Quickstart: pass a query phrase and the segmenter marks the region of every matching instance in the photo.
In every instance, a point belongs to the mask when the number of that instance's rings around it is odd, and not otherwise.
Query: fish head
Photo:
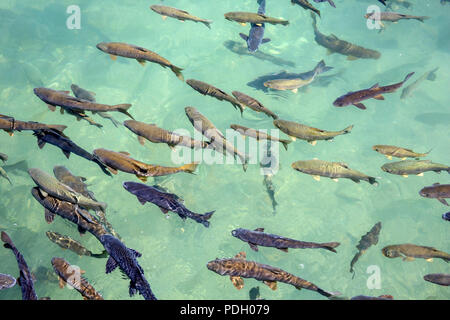
[[[193,107],[185,107],[185,112],[188,117],[191,117],[196,111],[197,110]]]
[[[431,198],[431,194],[430,191],[431,191],[429,187],[426,187],[424,188],[419,191],[419,195],[421,195],[423,197],[427,198]]]
[[[237,229],[233,230],[232,229],[231,234],[232,236],[245,241],[243,238],[244,238],[244,233],[245,233],[244,229],[240,228]]]
[[[394,172],[393,171],[390,165],[388,164],[384,164],[381,168],[384,172],[390,173]]]
[[[215,272],[221,275],[226,275],[231,274],[234,268],[232,264],[228,262],[230,261],[228,260],[220,259],[216,258],[216,259],[211,261],[207,263],[207,268],[211,271]]]
[[[334,106],[337,107],[342,107],[346,106],[350,104],[348,101],[346,101],[345,97],[339,97],[341,98],[337,98],[333,103]]]
[[[385,247],[381,250],[383,255],[388,258],[394,258],[402,256],[398,253],[398,251],[389,246],[387,247]]]
[[[63,166],[56,166],[53,168],[53,172],[55,176],[58,180],[62,179],[64,176],[71,175],[70,171],[67,168]]]
[[[279,129],[281,129],[282,125],[281,124],[281,120],[277,119],[273,121],[273,125]]]
[[[108,52],[108,43],[104,42],[100,42],[102,43],[98,43],[96,46],[98,49],[104,52]]]
[[[41,100],[46,101],[48,97],[53,91],[53,90],[46,88],[41,87],[37,88],[34,88],[33,91],[34,92],[36,96],[38,96]]]

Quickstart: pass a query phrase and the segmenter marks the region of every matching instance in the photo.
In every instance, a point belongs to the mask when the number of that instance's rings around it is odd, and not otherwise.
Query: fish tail
[[[414,75],[415,72],[412,72],[408,74],[402,82],[402,84],[406,82],[410,77]]]
[[[210,24],[214,21],[209,20],[205,20],[200,22],[202,23],[210,29],[211,29],[211,28]]]
[[[321,244],[322,248],[333,252],[336,253],[338,252],[333,248],[339,247],[338,246],[341,244],[338,242],[332,242],[328,243],[323,243]]]
[[[115,106],[115,107],[117,110],[117,111],[122,113],[126,115],[132,119],[134,120],[133,116],[127,111],[132,105],[130,104],[120,104]]]
[[[50,125],[49,127],[60,132],[61,133],[68,127],[64,125]]]
[[[342,130],[343,134],[345,134],[350,133],[354,126],[355,125],[351,125],[346,128]]]
[[[314,73],[317,75],[321,74],[322,73],[330,70],[334,68],[333,67],[329,67],[325,64],[324,60],[321,60],[316,66],[314,69]]]
[[[280,23],[284,26],[285,26],[289,25],[289,21],[285,20],[287,21],[283,21]]]
[[[291,140],[280,140],[280,141],[283,145],[286,151],[288,150],[288,144],[289,144],[293,141]]]
[[[109,255],[107,251],[105,250],[100,254],[91,254],[91,257],[98,258],[107,258]]]
[[[209,227],[210,224],[208,220],[210,219],[215,212],[216,211],[210,211],[212,212],[208,212],[202,215],[200,215],[200,221],[205,227]]]
[[[415,17],[415,19],[420,21],[420,22],[424,23],[424,20],[431,18],[428,16],[417,16],[419,17]]]
[[[374,185],[376,186],[378,185],[378,181],[377,183],[376,178],[372,177],[368,177],[368,181],[369,183]]]
[[[340,295],[342,295],[342,293],[338,292],[329,292],[324,290],[320,288],[316,288],[318,289],[316,291],[320,294],[328,298],[332,298],[336,297]]]
[[[184,69],[175,66],[173,65],[170,66],[171,69],[181,81],[184,81],[184,78],[181,72]]]
[[[193,174],[194,173],[196,169],[199,164],[198,162],[194,162],[194,163],[187,164],[180,167],[178,168],[181,170],[185,172]]]
[[[7,233],[3,231],[1,233],[1,240],[5,243],[4,246],[5,248],[12,249],[14,248],[14,245],[11,239]]]
[[[112,174],[107,169],[106,165],[103,164],[98,158],[94,156],[92,160],[94,162],[98,164],[98,165],[104,173],[111,177],[112,177]]]

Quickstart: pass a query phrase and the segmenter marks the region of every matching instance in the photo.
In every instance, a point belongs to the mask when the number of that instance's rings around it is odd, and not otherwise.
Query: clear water
[[[187,207],[196,212],[217,210],[208,229],[190,219],[184,222],[171,212],[169,220],[152,204],[142,205],[122,187],[122,181],[139,181],[133,176],[121,172],[112,179],[104,175],[96,165],[74,155],[68,161],[58,148],[48,145],[40,151],[31,133],[0,134],[0,151],[9,154],[9,165],[26,158],[28,165],[51,173],[54,165],[64,165],[77,175],[84,176],[98,199],[108,203],[107,217],[128,246],[143,253],[139,261],[156,296],[160,299],[248,299],[248,291],[255,286],[260,286],[261,297],[268,299],[324,299],[316,293],[282,284],[274,291],[253,279],[246,280],[244,289],[237,291],[228,279],[207,270],[206,263],[217,257],[231,257],[244,249],[249,259],[279,267],[314,283],[326,290],[342,292],[346,296],[391,294],[397,299],[449,299],[449,289],[423,281],[422,277],[429,273],[449,273],[449,265],[439,259],[431,263],[421,259],[411,262],[385,258],[380,251],[386,245],[404,243],[432,246],[450,252],[448,225],[440,216],[449,209],[435,200],[421,198],[418,193],[421,188],[436,182],[449,183],[448,173],[426,173],[423,177],[411,176],[407,179],[384,173],[379,167],[389,160],[370,149],[374,144],[389,144],[409,147],[421,153],[433,148],[428,158],[436,162],[449,164],[450,111],[448,98],[450,37],[449,6],[442,6],[438,0],[409,0],[414,4],[411,10],[400,8],[399,12],[432,17],[424,23],[411,19],[390,25],[385,32],[369,30],[363,17],[369,5],[378,1],[335,1],[337,8],[314,3],[323,13],[318,25],[320,31],[381,52],[381,59],[348,61],[340,54],[327,55],[326,50],[314,41],[310,13],[285,1],[267,1],[267,15],[289,19],[289,27],[266,25],[266,37],[273,39],[260,50],[279,59],[294,62],[296,67],[282,66],[247,55],[240,56],[224,47],[224,42],[230,40],[244,45],[238,34],[250,29],[224,19],[223,14],[230,11],[257,11],[256,1],[177,0],[163,3],[214,21],[211,31],[201,24],[162,18],[148,8],[159,1],[24,1],[2,0],[0,4],[0,89],[1,113],[20,119],[67,125],[65,133],[86,150],[98,148],[129,152],[135,158],[149,163],[171,165],[171,151],[166,145],[146,143],[143,148],[132,133],[123,127],[115,128],[109,120],[92,116],[105,126],[101,130],[69,116],[50,111],[33,93],[33,88],[42,86],[68,91],[72,82],[97,93],[97,101],[108,104],[131,103],[135,119],[171,130],[182,128],[194,131],[184,112],[186,105],[194,106],[223,131],[233,122],[258,129],[273,129],[270,119],[246,109],[243,120],[229,103],[202,96],[180,81],[169,70],[150,63],[143,67],[134,61],[120,57],[114,62],[94,46],[101,41],[118,41],[139,45],[159,53],[183,69],[184,76],[208,82],[228,92],[239,90],[258,99],[282,118],[329,130],[336,130],[355,124],[352,133],[314,146],[298,140],[290,144],[288,151],[279,148],[280,170],[273,178],[279,205],[274,216],[258,165],[251,165],[245,174],[240,165],[200,165],[196,176],[180,173],[161,180],[164,186],[184,199]],[[11,173],[12,186],[1,178],[0,227],[8,232],[36,275],[35,287],[39,297],[49,296],[53,299],[82,299],[74,290],[60,289],[51,269],[50,258],[59,256],[86,270],[86,277],[106,299],[128,299],[128,283],[118,271],[108,275],[104,273],[106,260],[80,257],[49,242],[45,234],[48,229],[72,236],[93,251],[99,252],[102,245],[90,234],[80,237],[74,226],[58,217],[51,226],[44,221],[43,209],[29,194],[34,184],[26,173]],[[307,72],[322,59],[335,69],[323,75],[335,75],[327,86],[312,85],[296,94],[286,91],[281,98],[250,88],[245,84],[259,76],[284,69],[290,72]],[[399,82],[411,71],[417,72],[408,84],[435,67],[439,67],[436,80],[423,82],[410,98],[400,100],[400,91],[386,95],[385,101],[369,100],[365,112],[352,107],[334,108],[332,102],[345,92],[369,87],[378,82],[383,85]],[[257,253],[229,233],[236,227],[252,229],[263,226],[267,232],[307,241],[341,241],[336,254],[323,250],[291,250],[288,254],[272,248],[261,248]],[[353,168],[379,178],[379,187],[343,179],[337,183],[328,179],[314,180],[310,176],[296,172],[290,166],[293,161],[312,158],[346,162]],[[370,248],[355,265],[356,275],[352,281],[349,265],[360,237],[379,221],[383,224],[378,245]],[[17,265],[11,251],[0,250],[0,272],[18,276]],[[66,8],[73,3],[81,7],[81,30],[68,30]],[[381,274],[381,289],[368,289],[366,269],[372,265],[379,266]],[[20,287],[0,291],[0,299],[21,299]],[[116,119],[123,121],[125,116],[114,113]]]

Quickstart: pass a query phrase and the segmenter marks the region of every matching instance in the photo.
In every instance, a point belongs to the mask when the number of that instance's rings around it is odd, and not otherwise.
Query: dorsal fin
[[[264,232],[264,228],[256,228],[254,231],[260,232]]]

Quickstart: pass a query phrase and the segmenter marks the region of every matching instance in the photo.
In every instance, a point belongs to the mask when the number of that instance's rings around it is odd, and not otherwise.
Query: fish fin
[[[289,136],[292,141],[296,141],[297,138],[293,136]]]
[[[402,177],[407,178],[408,178],[408,175],[407,174],[403,174]]]
[[[374,97],[373,98],[377,100],[385,100],[385,99],[381,94],[379,95],[378,95]]]
[[[137,197],[138,201],[143,205],[145,205],[147,201],[143,198],[139,197]]]
[[[147,183],[147,177],[143,176],[136,175],[136,177],[140,180],[145,183],[146,181]]]
[[[415,258],[413,257],[406,256],[401,260],[410,262],[415,260]]]
[[[362,110],[365,110],[366,108],[366,106],[364,104],[360,103],[354,103],[353,105]]]
[[[264,232],[264,228],[258,228],[254,229],[254,231],[260,232]]]
[[[116,175],[118,172],[118,170],[108,166],[107,165],[107,169],[112,173]]]
[[[433,258],[429,258],[425,260],[428,262],[433,262]]]
[[[116,269],[118,265],[116,261],[110,256],[107,261],[106,266],[106,272],[107,274],[110,273]]]
[[[241,290],[244,286],[244,281],[242,277],[234,276],[230,276],[230,279],[236,289]]]
[[[294,88],[296,89],[290,90],[294,93],[298,93],[298,88]]]
[[[265,38],[261,40],[263,41],[260,43],[264,44],[269,42],[272,40],[269,38]]]
[[[335,182],[336,182],[340,181],[336,178],[333,178],[331,179]]]
[[[139,142],[143,147],[145,143],[145,138],[141,136],[137,136]]]
[[[62,114],[64,114],[64,109],[62,108],[60,108],[60,114],[64,115]]]
[[[316,175],[314,175],[312,176],[314,180],[319,181],[320,181],[320,176]]]
[[[53,111],[52,112],[56,111],[56,107],[54,105],[48,104],[47,105],[49,110]]]
[[[386,156],[388,160],[392,160],[393,159],[392,156],[388,155],[386,155]]]
[[[237,259],[244,259],[245,261],[246,257],[246,253],[243,251],[239,252],[235,257]]]
[[[307,142],[313,146],[315,146],[317,143],[317,141],[309,141]]]
[[[277,248],[277,249],[282,251],[288,253],[288,248]]]
[[[374,84],[371,88],[370,86],[369,91],[370,89],[374,89],[379,88],[379,83]]]
[[[46,142],[43,140],[39,138],[37,140],[38,147],[41,149],[45,146]]]
[[[352,181],[356,183],[360,183],[360,180],[355,178],[351,178]]]
[[[111,60],[116,61],[117,60],[117,56],[110,54],[110,56]]]
[[[45,209],[45,221],[49,224],[50,224],[54,221],[55,215],[55,214],[47,209]]]
[[[145,66],[146,61],[142,59],[136,59],[138,63],[142,65],[143,66]]]
[[[129,248],[128,247],[129,252],[130,250],[132,254],[135,258],[138,258],[142,256],[143,255],[139,252],[133,249]]]
[[[251,249],[257,252],[258,250],[258,246],[254,244],[249,242],[250,243],[248,243]]]
[[[83,236],[86,232],[87,230],[81,227],[81,226],[77,226],[79,227],[77,228],[79,233],[80,233],[80,236]]]
[[[65,282],[60,276],[59,279],[59,288],[63,289],[66,284],[66,280]]]
[[[173,65],[169,68],[171,68],[172,72],[174,72],[177,77],[178,78],[182,81],[184,81],[184,78],[181,72],[184,69],[175,66]]]
[[[119,151],[119,153],[129,156],[130,156],[130,153],[129,153],[125,151]]]
[[[438,201],[447,206],[449,206],[449,205],[445,199],[441,198],[437,198]]]
[[[164,22],[167,18],[167,16],[163,15],[161,15],[162,20],[164,20]]]
[[[422,172],[418,174],[416,175],[418,176],[424,176],[424,173]]]
[[[440,185],[440,183],[438,182],[436,183],[431,184],[434,186]]]
[[[242,26],[246,26],[246,23],[238,23]]]
[[[68,160],[70,157],[71,152],[66,150],[62,150],[63,154],[65,155]]]
[[[39,189],[40,192],[43,197],[48,197],[48,193],[45,191],[41,189]]]
[[[347,56],[347,60],[352,61],[359,59],[358,57],[351,56]]]
[[[402,160],[406,160],[408,158],[404,157],[402,158],[400,159]]]
[[[168,212],[168,209],[161,207],[159,207],[161,211],[165,214],[169,213]]]
[[[245,41],[247,41],[249,37],[246,35],[242,33],[239,33],[240,37]]]
[[[194,162],[194,163],[184,165],[180,167],[181,170],[188,173],[194,173],[196,169],[199,164],[198,162]]]
[[[263,283],[273,290],[276,290],[277,288],[277,282],[275,281],[269,281],[265,280],[264,282],[263,280]]]

